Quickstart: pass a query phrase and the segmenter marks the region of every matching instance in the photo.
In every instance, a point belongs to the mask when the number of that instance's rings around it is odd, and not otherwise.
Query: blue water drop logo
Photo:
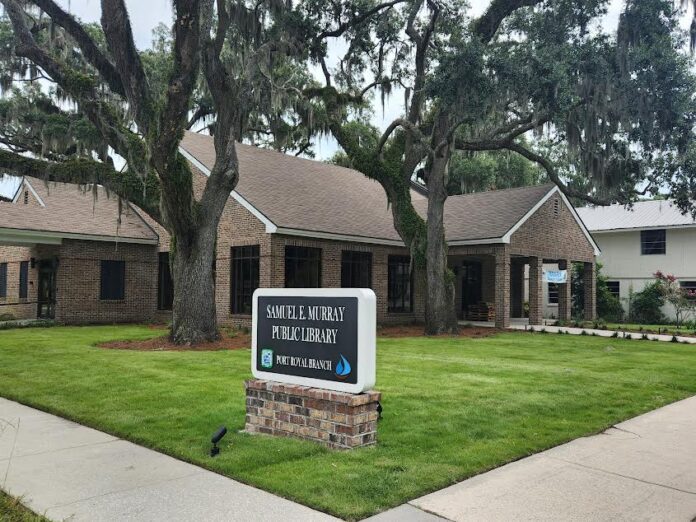
[[[340,359],[336,366],[336,376],[342,380],[348,377],[352,370],[352,369],[349,363],[343,355],[340,355]]]

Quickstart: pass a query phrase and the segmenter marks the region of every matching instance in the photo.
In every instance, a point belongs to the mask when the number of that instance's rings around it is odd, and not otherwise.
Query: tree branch
[[[568,187],[561,179],[552,163],[546,158],[516,143],[512,142],[503,147],[519,154],[527,159],[536,163],[543,167],[552,182],[557,185],[564,194],[569,197],[575,197],[596,205],[604,206],[612,204],[612,200],[599,198],[586,194]]]
[[[125,97],[126,94],[119,73],[109,59],[103,54],[94,41],[85,30],[83,26],[70,14],[66,12],[61,8],[52,0],[32,0],[34,4],[44,11],[51,19],[56,24],[64,28],[72,37],[78,45],[88,62],[96,69],[112,91],[117,94]]]
[[[139,54],[135,46],[128,13],[124,0],[102,0],[101,4],[102,10],[101,23],[109,48],[119,72],[131,112],[141,132],[146,135],[149,131],[153,115],[151,95],[147,80]]]
[[[104,163],[82,158],[59,162],[52,162],[31,158],[5,150],[0,149],[0,168],[5,172],[20,176],[31,176],[59,182],[78,184],[90,184],[95,183],[103,186],[108,190],[133,203],[139,207],[159,223],[162,224],[159,208],[159,189],[157,178],[153,175],[149,176],[146,180],[134,173],[116,171],[110,166]]]
[[[501,23],[510,15],[520,8],[534,6],[543,2],[543,0],[493,0],[485,13],[472,24],[473,31],[479,38],[482,42],[487,43],[494,37]]]
[[[383,10],[388,9],[400,3],[403,3],[409,0],[394,0],[380,4],[372,8],[358,16],[351,18],[352,19],[341,24],[336,28],[331,30],[327,29],[318,34],[315,39],[315,43],[329,37],[340,37],[349,29],[362,23],[377,13]]]

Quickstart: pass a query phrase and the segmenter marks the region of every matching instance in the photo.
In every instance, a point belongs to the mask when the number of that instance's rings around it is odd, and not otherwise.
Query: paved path
[[[561,331],[566,334],[577,335],[582,335],[584,331],[586,335],[591,335],[610,338],[616,335],[620,338],[624,338],[630,336],[632,340],[642,339],[643,333],[620,330],[607,330],[587,328],[565,327],[543,325],[529,326],[526,320],[511,323],[508,329],[513,330],[525,331],[532,329],[537,332],[543,329],[549,333],[558,333]],[[673,342],[674,335],[670,334],[650,334],[646,333],[647,338],[654,341]],[[469,325],[479,327],[486,327],[495,328],[494,322],[482,322],[460,321],[460,325]],[[696,337],[686,336],[676,336],[678,341],[682,343],[692,344],[696,344]]]
[[[696,520],[696,397],[692,397],[619,424],[598,435],[582,438],[496,469],[416,500],[373,518],[373,522],[433,522],[444,519],[456,521],[593,520],[631,521],[640,520],[689,521]]]
[[[199,520],[212,521],[334,521],[330,516],[178,460],[46,413],[0,398],[0,488],[21,499],[29,508],[53,520],[88,521],[148,521],[161,520],[170,522]]]

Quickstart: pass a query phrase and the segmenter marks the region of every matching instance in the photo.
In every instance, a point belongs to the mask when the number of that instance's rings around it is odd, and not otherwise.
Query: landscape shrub
[[[653,282],[645,286],[643,290],[639,292],[632,292],[629,299],[630,305],[630,321],[635,323],[650,324],[662,324],[666,322],[666,318],[662,311],[665,301],[659,283]]]

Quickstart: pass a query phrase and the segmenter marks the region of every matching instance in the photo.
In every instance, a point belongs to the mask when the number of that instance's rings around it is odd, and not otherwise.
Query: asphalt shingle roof
[[[0,202],[0,228],[96,236],[117,237],[125,242],[131,239],[156,241],[158,236],[133,209],[124,203],[119,221],[118,197],[113,194],[108,195],[104,188],[99,187],[95,195],[91,190],[84,190],[77,185],[44,181],[36,178],[27,177],[26,179],[44,203],[45,208],[35,204],[25,205],[21,196],[17,203]]]
[[[696,221],[689,214],[683,215],[678,208],[668,201],[662,200],[636,202],[630,210],[621,205],[617,205],[577,208],[578,213],[585,224],[590,231],[601,231],[688,226],[696,225]]]
[[[321,162],[296,157],[244,144],[237,144],[240,176],[236,191],[278,227],[353,236],[401,241],[393,225],[393,219],[383,187],[357,171]],[[445,226],[448,241],[487,239],[501,237],[521,219],[554,186],[545,185],[449,197],[445,209]],[[181,144],[182,148],[209,169],[213,168],[215,157],[213,141],[209,136],[187,132]],[[412,198],[417,211],[425,218],[427,210],[427,198],[412,189]]]

